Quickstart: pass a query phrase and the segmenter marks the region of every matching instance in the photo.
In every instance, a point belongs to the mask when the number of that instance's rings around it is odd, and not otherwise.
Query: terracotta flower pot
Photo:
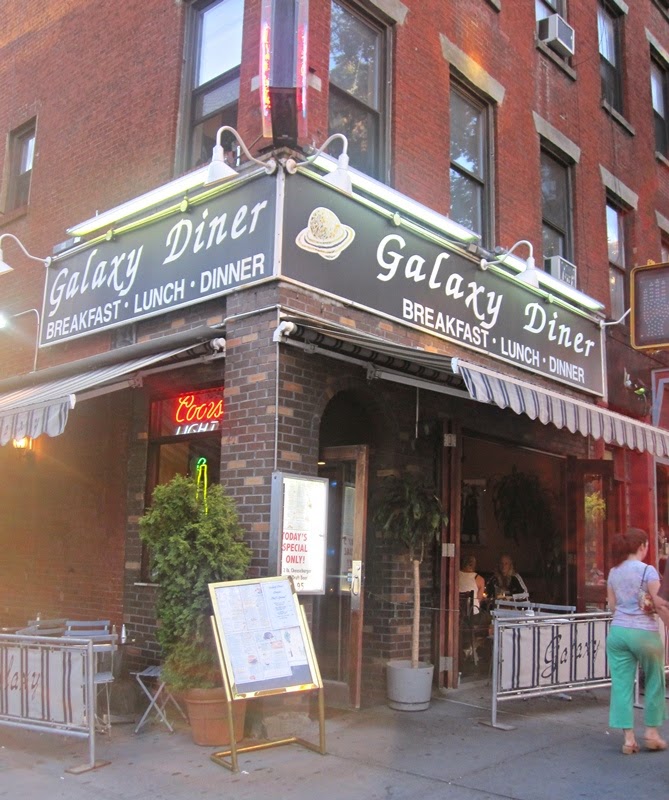
[[[192,737],[195,744],[207,746],[225,746],[231,743],[231,736],[228,723],[227,699],[223,688],[212,689],[193,689],[183,693],[191,728]],[[235,736],[235,741],[240,741],[244,736],[244,729],[246,706],[246,700],[237,700],[232,702],[232,711]]]

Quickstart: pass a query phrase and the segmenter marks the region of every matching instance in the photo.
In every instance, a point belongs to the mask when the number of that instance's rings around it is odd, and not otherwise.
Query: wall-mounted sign
[[[491,270],[481,271],[477,263],[455,248],[447,248],[402,226],[398,227],[374,209],[299,173],[286,179],[282,266],[282,275],[427,332],[593,394],[603,395],[603,336],[597,322],[557,303],[548,303],[512,279],[507,279]]]
[[[273,262],[276,178],[264,176],[239,185],[202,203],[195,200],[186,212],[174,214],[147,225],[138,227],[111,239],[102,241],[56,258],[47,273],[40,346],[47,346],[133,322],[216,297],[272,276]]]
[[[213,389],[186,391],[176,396],[153,402],[151,410],[151,430],[154,437],[176,436],[210,432],[219,429],[224,413],[224,390],[222,386]]]
[[[272,477],[270,532],[270,568],[278,575],[292,577],[296,590],[302,594],[323,594],[325,590],[325,576],[327,529],[327,500],[328,480],[323,478],[298,476],[277,472]]]
[[[669,262],[636,267],[631,270],[631,341],[632,347],[639,350],[648,349],[663,349],[669,347]]]

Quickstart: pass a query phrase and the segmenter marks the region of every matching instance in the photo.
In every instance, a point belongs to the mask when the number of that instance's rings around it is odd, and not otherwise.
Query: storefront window
[[[155,486],[168,482],[177,474],[196,477],[199,465],[209,484],[219,483],[221,451],[220,428],[224,412],[224,391],[222,386],[213,389],[189,390],[171,397],[154,401],[151,405],[146,504],[149,505]],[[143,547],[142,556],[142,580],[151,581],[150,553]]]

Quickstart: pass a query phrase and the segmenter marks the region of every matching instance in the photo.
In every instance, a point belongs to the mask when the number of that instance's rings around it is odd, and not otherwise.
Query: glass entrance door
[[[611,461],[582,460],[574,462],[569,468],[570,484],[570,527],[576,534],[570,537],[573,550],[568,560],[577,569],[570,574],[570,598],[576,596],[576,604],[579,611],[604,608],[606,603],[606,581],[610,563],[608,549],[612,532],[619,516],[613,484],[613,465]]]
[[[360,704],[362,633],[364,602],[363,586],[368,473],[368,447],[364,445],[326,448],[323,452],[318,476],[328,478],[328,521],[325,595],[315,597],[313,626],[314,644],[322,676],[326,687],[325,696],[327,705],[358,708]]]

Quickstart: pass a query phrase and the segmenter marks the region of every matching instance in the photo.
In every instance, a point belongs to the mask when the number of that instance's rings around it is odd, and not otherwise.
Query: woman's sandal
[[[651,751],[663,751],[667,749],[667,742],[659,737],[657,738],[645,738],[644,743],[645,749]]]
[[[628,755],[638,753],[640,749],[638,743],[635,742],[631,744],[622,744],[622,753]]]

